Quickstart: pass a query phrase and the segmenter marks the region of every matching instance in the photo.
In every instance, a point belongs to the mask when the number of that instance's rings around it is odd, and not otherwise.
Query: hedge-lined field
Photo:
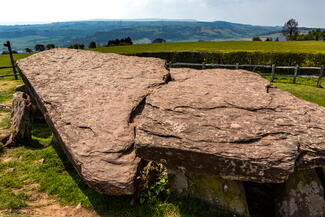
[[[193,42],[171,43],[149,44],[126,46],[117,46],[92,49],[97,51],[148,57],[155,57],[164,59],[170,62],[177,62],[200,63],[204,62],[208,63],[225,64],[233,64],[237,63],[244,64],[252,64],[269,65],[273,64],[285,66],[292,66],[296,65],[305,66],[319,66],[325,64],[325,42],[319,41],[266,42],[232,41],[227,41],[225,42]]]
[[[132,55],[146,57],[154,57],[164,59],[169,62],[175,62],[198,63],[203,63],[201,62],[216,64],[234,64],[238,63],[243,64],[266,65],[270,65],[275,64],[279,66],[293,66],[297,65],[302,66],[316,66],[325,65],[325,54],[319,53],[315,54],[307,53],[276,53],[254,52],[229,52],[225,53],[219,52],[203,52],[191,51],[187,52],[185,51],[183,52],[145,52],[141,53],[129,54],[127,55]]]
[[[220,52],[222,53],[235,52],[257,52],[274,53],[272,52],[281,53],[325,53],[325,42],[319,41],[301,41],[279,42],[264,42],[242,41],[224,41],[220,42],[189,42],[169,43],[151,44],[147,44],[127,46],[118,46],[101,48],[93,49],[102,52],[109,52],[123,54],[130,54],[147,52],[151,52],[190,51]]]

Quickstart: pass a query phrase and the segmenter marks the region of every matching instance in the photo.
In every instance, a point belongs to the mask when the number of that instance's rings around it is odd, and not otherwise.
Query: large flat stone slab
[[[134,182],[140,158],[136,157],[134,149],[134,129],[137,113],[141,110],[145,97],[164,83],[169,74],[165,67],[165,62],[159,59],[149,58],[129,57],[113,54],[105,54],[96,52],[64,49],[54,49],[33,55],[18,62],[18,66],[21,71],[23,79],[32,97],[37,103],[44,116],[54,133],[80,175],[91,187],[102,193],[113,195],[131,194],[135,191]]]
[[[305,169],[317,167],[325,164],[325,108],[299,99],[288,93],[270,86],[269,82],[255,73],[241,70],[216,69],[212,70],[172,69],[171,74],[173,80],[146,98],[146,103],[140,123],[136,130],[136,152],[139,157],[164,163],[168,168],[175,168],[189,173],[194,172],[221,176],[225,179],[249,181],[264,183],[281,183],[286,181],[289,175],[293,173],[295,169]]]

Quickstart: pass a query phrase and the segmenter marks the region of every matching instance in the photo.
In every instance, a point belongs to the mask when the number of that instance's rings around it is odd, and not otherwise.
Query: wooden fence
[[[2,69],[12,69],[12,70],[14,74],[6,75],[0,75],[0,77],[9,77],[14,76],[17,81],[19,74],[17,74],[17,72],[14,59],[13,56],[11,45],[11,44],[8,40],[5,44],[4,42],[4,46],[8,48],[8,52],[10,57],[11,66],[6,66],[0,67],[0,71]]]
[[[205,69],[208,67],[212,68],[213,67],[217,68],[218,67],[222,67],[238,69],[243,68],[262,68],[271,69],[271,81],[273,82],[276,76],[282,76],[293,77],[292,83],[296,84],[296,78],[298,77],[302,77],[317,78],[317,81],[316,86],[318,87],[322,87],[321,84],[322,77],[324,76],[324,69],[325,69],[324,65],[323,65],[319,67],[309,67],[289,66],[277,66],[273,64],[274,65],[262,65],[240,64],[239,63],[233,64],[212,64],[200,63],[202,64],[196,63],[172,63],[170,62],[166,64],[168,68],[179,67],[200,67],[201,69]],[[8,41],[3,45],[8,48],[8,52],[10,57],[11,65],[12,66],[6,66],[0,67],[0,71],[2,69],[12,69],[14,74],[8,75],[0,75],[0,79],[2,77],[7,77],[14,76],[17,81],[19,74],[17,74],[17,72],[13,55],[10,42]],[[299,74],[300,69],[301,70],[319,70],[319,76],[315,76],[303,75]],[[294,73],[293,75],[287,74],[276,74],[276,69],[293,69]],[[267,74],[261,74],[264,75],[269,75]]]
[[[321,84],[322,77],[324,77],[324,69],[325,69],[324,65],[323,65],[319,67],[308,67],[290,66],[277,66],[273,64],[274,65],[258,65],[242,64],[236,63],[238,64],[221,64],[191,63],[179,63],[181,62],[173,63],[170,62],[166,64],[168,68],[179,67],[194,67],[204,69],[208,68],[206,67],[213,68],[222,67],[238,69],[243,68],[262,68],[271,69],[271,79],[272,83],[274,81],[276,76],[280,76],[293,77],[292,83],[296,84],[296,78],[299,77],[317,78],[316,86],[318,87],[322,87]],[[318,70],[320,75],[316,76],[305,75],[299,74],[300,70]],[[292,69],[295,73],[291,75],[289,74],[276,74],[276,69]],[[260,75],[270,75],[264,73]]]

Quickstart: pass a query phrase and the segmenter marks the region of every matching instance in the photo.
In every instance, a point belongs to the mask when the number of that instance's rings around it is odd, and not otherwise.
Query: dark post
[[[206,68],[205,63],[204,61],[202,64],[202,70],[204,70]]]
[[[297,74],[298,76],[299,67],[300,66],[296,65],[293,79],[292,83],[295,84],[296,82]]]
[[[236,63],[236,70],[240,69],[239,68],[239,63]]]
[[[275,78],[275,74],[276,66],[274,63],[272,66],[271,80],[271,82],[273,82]]]
[[[325,68],[323,64],[320,69],[320,73],[317,83],[317,87],[321,87],[321,80],[324,75],[324,70]]]
[[[19,79],[18,78],[17,74],[14,60],[11,47],[10,41],[8,41],[3,45],[8,48],[10,58],[13,71],[15,76],[15,80]]]

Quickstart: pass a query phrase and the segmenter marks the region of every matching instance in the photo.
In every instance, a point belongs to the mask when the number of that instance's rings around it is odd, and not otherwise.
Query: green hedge
[[[300,66],[316,66],[325,65],[325,54],[294,53],[276,53],[254,52],[231,52],[227,53],[217,52],[150,52],[145,53],[141,53],[133,54],[132,55],[144,57],[155,57],[159,58],[164,59],[169,62],[176,62],[199,63],[203,63],[201,62],[216,64],[234,64],[238,63],[243,64],[268,65],[274,64],[284,66],[294,66],[298,64]]]

